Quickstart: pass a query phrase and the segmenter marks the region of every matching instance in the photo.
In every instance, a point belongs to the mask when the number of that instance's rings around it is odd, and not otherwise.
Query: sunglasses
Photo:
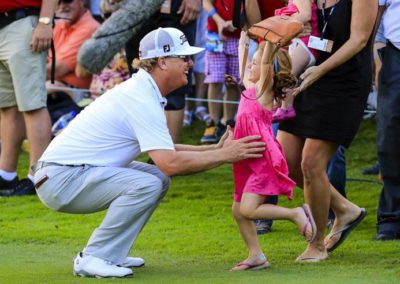
[[[170,55],[172,56],[168,56],[166,57],[173,58],[177,58],[181,59],[185,62],[189,62],[191,59],[192,58],[188,55]]]

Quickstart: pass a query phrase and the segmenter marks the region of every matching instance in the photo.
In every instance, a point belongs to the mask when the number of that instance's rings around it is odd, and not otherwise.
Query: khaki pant
[[[64,166],[50,165],[37,170],[35,176],[37,183],[47,174],[48,180],[38,187],[37,192],[39,198],[48,207],[61,212],[86,214],[103,210],[108,208],[107,214],[101,224],[93,233],[89,240],[84,252],[90,255],[119,264],[124,261],[138,235],[168,190],[169,180],[156,166],[138,162],[133,162],[127,168],[113,167],[98,167],[85,165],[81,166]]]
[[[29,16],[13,22],[0,30],[0,108],[18,106],[19,111],[29,111],[46,107],[47,95],[45,84],[46,78],[46,64],[47,52],[32,52],[30,45],[33,31],[37,24],[37,16]]]

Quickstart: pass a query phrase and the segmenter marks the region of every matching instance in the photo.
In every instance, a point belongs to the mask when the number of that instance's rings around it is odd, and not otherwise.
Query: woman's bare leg
[[[301,166],[302,152],[304,144],[304,139],[287,132],[279,130],[277,134],[277,139],[281,145],[285,154],[289,170],[290,179],[291,178],[296,182],[297,187],[303,188],[303,174],[301,170]]]
[[[303,150],[303,154],[301,166],[304,177],[304,192],[305,200],[311,207],[317,228],[317,234],[315,239],[300,257],[300,258],[315,261],[327,258],[327,252],[324,243],[324,233],[326,226],[328,216],[328,212],[331,200],[331,186],[326,171],[327,165],[335,151],[337,146],[334,143],[322,140],[312,139],[306,139]]]
[[[334,233],[338,231],[345,226],[356,220],[360,215],[362,210],[361,208],[344,197],[331,185],[331,201],[330,208],[334,211],[335,215],[335,220],[330,233],[325,239],[324,242],[326,248],[330,248],[338,241],[341,236],[340,234],[335,234]],[[330,234],[334,234],[333,236]]]
[[[307,258],[322,259],[327,257],[326,247],[331,247],[340,238],[340,234],[330,238],[323,239],[327,220],[328,208],[330,207],[335,213],[336,218],[331,232],[334,233],[344,226],[355,220],[361,214],[361,208],[348,200],[339,193],[330,183],[326,173],[326,167],[328,162],[331,158],[335,151],[336,145],[327,141],[312,139],[307,139],[307,143],[301,138],[287,132],[279,130],[277,138],[284,150],[289,168],[290,177],[296,181],[298,187],[306,189],[304,193],[305,201],[310,204],[317,227],[317,236],[315,240],[300,257]],[[303,175],[306,171],[308,178],[304,177],[304,187],[303,184]]]

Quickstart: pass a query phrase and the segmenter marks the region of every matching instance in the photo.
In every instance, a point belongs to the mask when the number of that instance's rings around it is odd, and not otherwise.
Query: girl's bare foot
[[[235,271],[254,270],[258,270],[267,268],[270,265],[264,254],[260,254],[257,258],[257,256],[250,256],[245,260],[235,265],[231,270],[231,271]]]
[[[311,242],[314,240],[317,230],[312,214],[310,208],[307,204],[303,204],[302,207],[294,208],[297,212],[297,216],[294,220],[298,228],[300,234],[304,237],[307,242]]]

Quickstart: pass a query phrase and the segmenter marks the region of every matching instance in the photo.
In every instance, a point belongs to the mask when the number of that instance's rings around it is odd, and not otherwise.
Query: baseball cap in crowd
[[[147,59],[160,57],[164,57],[176,55],[193,55],[198,53],[204,50],[204,48],[190,46],[188,42],[186,37],[183,32],[175,28],[159,28],[156,30],[154,30],[149,33],[140,41],[139,52],[139,59]]]

